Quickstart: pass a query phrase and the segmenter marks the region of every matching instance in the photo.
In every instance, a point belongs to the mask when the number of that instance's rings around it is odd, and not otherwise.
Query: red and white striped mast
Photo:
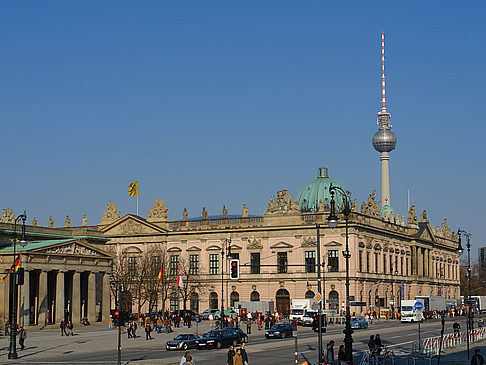
[[[382,107],[381,111],[382,113],[386,113],[386,108],[385,89],[385,54],[384,35],[384,31],[382,31],[382,45],[381,43],[382,49]]]

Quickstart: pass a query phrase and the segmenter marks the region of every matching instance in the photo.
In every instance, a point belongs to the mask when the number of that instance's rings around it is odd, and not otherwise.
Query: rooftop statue
[[[38,223],[35,217],[34,217],[32,222],[32,226],[37,226],[38,224]]]
[[[294,202],[292,198],[292,194],[289,194],[287,190],[281,190],[277,192],[277,195],[271,198],[266,211],[264,215],[278,215],[295,214],[300,213],[300,208],[298,202]]]
[[[120,213],[117,209],[117,205],[115,203],[111,203],[111,199],[107,205],[107,210],[103,212],[103,216],[101,222],[101,224],[108,224],[120,218]]]
[[[186,208],[184,208],[183,215],[183,219],[181,220],[186,221],[187,221],[188,217],[188,213]]]
[[[451,229],[448,227],[447,222],[447,218],[445,218],[441,226],[440,231],[440,235],[445,238],[451,238]]]
[[[203,207],[202,216],[202,220],[207,220],[208,216],[208,212],[206,211],[206,207]]]
[[[222,215],[222,219],[227,219],[228,213],[228,209],[227,211],[226,206],[223,206]]]
[[[423,210],[422,214],[421,215],[421,222],[428,222],[427,218],[427,214],[426,210]]]
[[[373,190],[371,194],[369,195],[367,204],[364,201],[361,207],[361,213],[364,214],[375,217],[380,217],[381,213],[379,207],[380,203],[375,201],[376,194],[376,190]]]
[[[163,200],[158,201],[158,197],[157,196],[154,202],[153,208],[149,209],[148,217],[148,221],[156,221],[167,220],[167,212],[168,210]]]
[[[15,215],[12,209],[3,209],[2,212],[2,220],[0,221],[7,223],[14,223],[15,219]]]
[[[242,216],[244,218],[248,217],[248,209],[245,203],[244,205],[243,203]]]
[[[418,220],[415,211],[415,205],[412,205],[409,210],[408,215],[408,217],[407,221],[409,227],[410,226],[414,227],[418,226]]]
[[[51,228],[53,228],[54,224],[54,222],[51,216],[50,215],[49,220],[48,227]]]
[[[87,226],[87,218],[86,214],[83,214],[82,223],[83,226]]]
[[[66,228],[70,227],[71,220],[69,216],[70,215],[67,215],[65,221],[65,226]]]

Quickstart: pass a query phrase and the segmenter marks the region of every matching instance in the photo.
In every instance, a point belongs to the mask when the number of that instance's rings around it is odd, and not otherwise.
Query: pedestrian
[[[238,348],[236,351],[236,353],[233,359],[233,365],[243,365],[243,360],[241,352],[241,348]]]
[[[248,317],[246,325],[247,329],[247,334],[251,334],[251,319],[249,318]]]
[[[4,328],[4,332],[5,336],[8,336],[9,334],[9,322],[7,321],[5,321]]]
[[[193,361],[192,362],[192,357],[189,355],[187,359],[184,363],[184,365],[195,365]]]
[[[382,346],[382,343],[381,338],[379,334],[376,334],[375,339],[374,347],[376,352],[376,355],[380,355]]]
[[[137,325],[136,321],[133,321],[132,324],[132,337],[135,338],[136,338],[136,335]]]
[[[246,350],[246,344],[244,341],[241,345],[241,354],[243,361],[243,365],[248,365],[248,356]]]
[[[338,360],[340,365],[344,365],[345,363],[346,358],[345,357],[344,345],[340,345],[338,352]]]
[[[234,350],[234,346],[231,345],[227,353],[227,361],[226,365],[234,365],[233,359],[236,354],[236,352]]]
[[[24,350],[25,348],[25,347],[24,343],[27,336],[27,333],[23,326],[20,326],[19,335],[19,340],[20,350]]]
[[[334,342],[332,339],[326,346],[326,350],[325,361],[328,363],[333,364],[334,362]]]
[[[69,321],[66,326],[67,330],[66,336],[70,336],[68,335],[74,336],[73,331],[73,323],[70,321]]]
[[[127,338],[132,338],[132,327],[133,323],[130,321],[129,323],[128,321],[127,328],[127,334],[128,334]]]
[[[209,320],[210,328],[213,328],[213,322],[214,318],[212,313],[211,313],[208,318]]]
[[[162,331],[161,332],[162,328],[162,320],[160,316],[158,316],[157,320],[156,324],[157,322],[157,333],[159,333],[159,335]]]
[[[476,349],[475,352],[475,353],[471,360],[471,365],[483,365],[484,363],[484,359],[482,355],[480,353],[480,349]]]
[[[374,335],[371,335],[368,343],[368,347],[371,354],[374,350],[375,346],[375,342]]]
[[[66,323],[63,318],[60,323],[60,326],[61,336],[64,336]]]
[[[454,334],[455,333],[459,333],[460,331],[460,325],[456,320],[453,325]]]
[[[186,363],[190,357],[190,351],[185,351],[180,361],[180,365],[182,365]]]
[[[152,329],[150,325],[150,322],[147,322],[145,326],[146,340],[152,339],[151,334]]]

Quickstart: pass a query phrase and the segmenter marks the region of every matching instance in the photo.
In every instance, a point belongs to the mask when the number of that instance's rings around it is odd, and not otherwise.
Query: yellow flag
[[[138,197],[138,180],[134,182],[130,184],[129,183],[128,192],[130,197]]]

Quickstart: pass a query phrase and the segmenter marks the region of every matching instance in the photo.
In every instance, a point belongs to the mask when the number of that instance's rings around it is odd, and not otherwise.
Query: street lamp
[[[225,327],[224,305],[224,258],[225,252],[226,250],[227,260],[231,259],[231,238],[228,239],[226,239],[222,242],[221,251],[221,328]]]
[[[466,331],[467,343],[468,361],[470,356],[469,353],[469,331],[473,331],[473,323],[471,315],[471,272],[470,255],[471,243],[470,245],[471,234],[459,228],[457,233],[458,237],[458,247],[456,251],[460,256],[464,251],[462,244],[462,235],[466,236],[467,260],[468,265],[467,267],[468,289],[466,304],[469,306],[467,312],[467,318]]]
[[[394,286],[395,282],[395,278],[398,274],[398,270],[395,270],[394,273],[395,276],[393,276],[392,281],[392,315],[392,319],[395,319],[396,315],[395,314],[395,310],[397,310],[397,307],[395,299],[396,298],[395,294],[395,290]]]
[[[25,224],[27,217],[25,210],[24,213],[20,214],[14,221],[13,245],[14,245],[13,265],[11,270],[10,285],[10,290],[12,294],[12,299],[10,303],[11,306],[10,311],[11,314],[10,319],[10,344],[9,348],[8,359],[17,359],[18,357],[16,346],[16,342],[17,328],[16,324],[17,318],[17,311],[18,283],[18,279],[17,268],[20,264],[20,256],[17,262],[16,246],[17,242],[16,236],[17,230],[17,222],[22,219],[22,236],[19,242],[21,247],[25,247],[27,243],[25,232]]]
[[[348,195],[340,186],[333,186],[331,183],[329,190],[331,197],[330,205],[331,209],[330,213],[327,219],[329,227],[336,228],[339,222],[336,212],[334,196],[336,192],[340,193],[343,198],[344,205],[342,213],[344,215],[345,223],[345,233],[346,247],[343,255],[346,260],[346,279],[345,283],[346,287],[346,302],[345,329],[343,332],[345,335],[344,341],[345,347],[345,361],[352,362],[352,346],[353,340],[352,335],[354,332],[351,328],[350,320],[351,320],[349,301],[349,290],[350,286],[349,277],[349,259],[351,256],[349,249],[348,226],[349,217],[351,212]]]

